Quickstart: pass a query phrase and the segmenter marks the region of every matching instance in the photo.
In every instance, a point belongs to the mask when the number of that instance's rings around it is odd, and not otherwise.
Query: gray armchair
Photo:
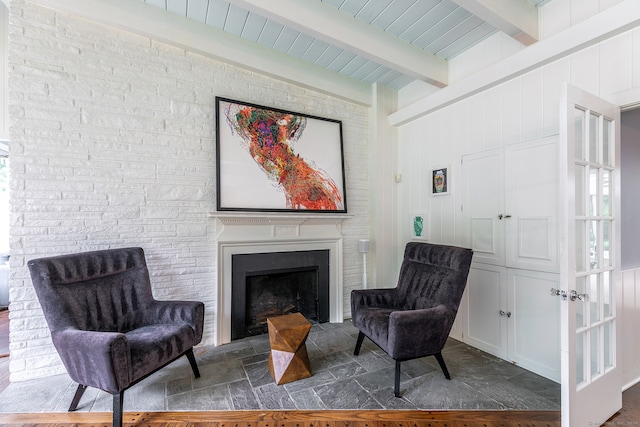
[[[472,250],[458,247],[411,242],[406,245],[404,256],[396,288],[359,290],[352,291],[351,296],[352,324],[360,330],[354,353],[358,356],[365,336],[370,339],[396,361],[394,392],[396,397],[400,397],[400,367],[402,361],[433,355],[439,363],[446,378],[451,379],[441,353],[452,327],[466,284],[472,257]]]
[[[143,250],[139,248],[122,248],[35,259],[28,263],[34,287],[43,310],[54,344],[71,379],[79,384],[69,410],[75,410],[86,388],[95,387],[113,395],[113,427],[122,426],[123,395],[125,390],[185,354],[196,378],[200,376],[192,348],[201,341],[203,329],[204,304],[200,302],[180,301],[158,301],[153,298],[150,281]]]

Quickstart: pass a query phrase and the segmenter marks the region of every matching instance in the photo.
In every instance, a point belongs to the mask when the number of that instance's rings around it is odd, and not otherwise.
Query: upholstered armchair
[[[396,288],[354,290],[351,294],[352,324],[360,330],[354,353],[358,356],[365,336],[375,343],[396,361],[394,392],[396,397],[400,397],[400,367],[402,361],[433,355],[438,362],[446,378],[451,378],[441,353],[452,327],[465,287],[472,257],[472,250],[458,247],[412,242],[406,245],[398,281]]]
[[[95,387],[113,395],[113,427],[122,426],[123,399],[125,390],[183,355],[187,356],[195,377],[200,377],[192,348],[202,340],[204,307],[202,302],[178,301],[158,301],[153,298],[144,253],[141,248],[122,248],[35,259],[27,262],[33,283],[50,331],[53,343],[71,379],[79,384],[69,410],[75,410],[86,388]]]

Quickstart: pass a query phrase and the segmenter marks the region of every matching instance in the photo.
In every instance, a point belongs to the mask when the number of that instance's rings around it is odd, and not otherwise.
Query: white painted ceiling
[[[502,31],[526,45],[536,43],[538,35],[538,8],[551,0],[227,0],[138,0],[197,22],[208,25],[243,39],[361,82],[382,84],[395,89],[400,89],[417,79],[442,87],[447,85],[447,61],[498,31]]]

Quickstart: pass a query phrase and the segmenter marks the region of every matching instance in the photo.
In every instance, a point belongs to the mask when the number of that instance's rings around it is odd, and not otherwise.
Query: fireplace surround
[[[334,322],[343,322],[343,236],[341,230],[342,221],[353,217],[348,214],[284,214],[232,212],[211,212],[210,217],[214,220],[217,255],[217,277],[215,343],[219,345],[231,342],[232,332],[232,260],[234,255],[245,254],[327,250],[329,259],[328,321]]]

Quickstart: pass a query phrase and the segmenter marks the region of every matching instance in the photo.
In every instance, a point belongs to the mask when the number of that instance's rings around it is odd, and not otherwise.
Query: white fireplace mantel
[[[231,341],[231,321],[232,257],[237,254],[321,250],[329,250],[330,264],[330,288],[329,295],[330,303],[329,318],[330,322],[343,322],[343,238],[341,230],[341,222],[354,216],[347,214],[302,213],[228,212],[210,212],[209,217],[215,221],[215,231],[217,246],[217,268],[218,276],[216,344],[223,344]]]
[[[343,221],[354,217],[350,214],[307,213],[281,213],[259,212],[214,211],[209,213],[209,217],[219,220],[222,224],[229,225],[287,225],[320,224],[333,224],[338,225]]]

